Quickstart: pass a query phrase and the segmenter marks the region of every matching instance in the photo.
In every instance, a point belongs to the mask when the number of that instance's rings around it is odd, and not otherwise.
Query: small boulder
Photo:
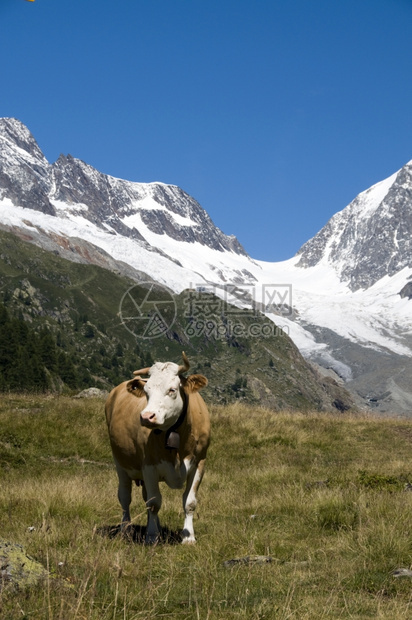
[[[0,540],[0,589],[9,584],[19,589],[35,586],[48,577],[48,571],[38,562],[26,554],[24,548],[19,544]]]
[[[108,392],[105,390],[99,389],[94,387],[90,387],[90,388],[85,389],[73,397],[74,398],[105,398],[108,396]]]

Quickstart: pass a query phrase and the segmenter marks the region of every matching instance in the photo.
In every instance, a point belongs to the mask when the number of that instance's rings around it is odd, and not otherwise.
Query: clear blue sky
[[[103,172],[134,181],[160,181],[178,185],[197,199],[224,233],[235,234],[252,257],[274,261],[289,258],[333,216],[360,192],[393,173],[412,158],[412,0],[99,0],[0,0],[0,116],[14,116],[27,125],[51,163],[62,153],[78,157]]]

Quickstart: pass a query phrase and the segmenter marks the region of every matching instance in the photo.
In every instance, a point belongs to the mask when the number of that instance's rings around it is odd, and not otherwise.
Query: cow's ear
[[[126,386],[127,390],[135,396],[140,397],[144,395],[144,387],[145,381],[139,378],[135,378],[127,382]]]
[[[181,377],[181,380],[184,391],[189,394],[196,392],[201,389],[207,386],[208,382],[207,378],[199,374],[195,374],[188,377]]]

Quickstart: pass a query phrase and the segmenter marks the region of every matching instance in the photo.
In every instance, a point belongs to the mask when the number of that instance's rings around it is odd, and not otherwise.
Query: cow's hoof
[[[146,536],[144,543],[145,545],[149,546],[153,546],[159,544],[160,540],[160,536],[158,535],[154,536]]]
[[[132,526],[130,521],[126,522],[123,522],[120,527],[120,531],[121,535],[129,535],[132,529]]]
[[[183,527],[185,528],[181,531],[182,540],[182,544],[195,544],[196,540],[193,532],[192,532],[187,528]]]

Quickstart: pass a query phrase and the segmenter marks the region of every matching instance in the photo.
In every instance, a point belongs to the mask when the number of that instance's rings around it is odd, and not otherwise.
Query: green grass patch
[[[106,535],[111,527],[119,524],[121,511],[117,499],[117,482],[105,426],[102,400],[75,400],[67,397],[13,396],[0,399],[0,525],[3,539],[22,544],[29,555],[47,567],[51,577],[44,585],[18,592],[4,585],[0,593],[0,618],[40,620],[132,620],[154,618],[184,619],[326,619],[351,618],[410,619],[412,610],[412,579],[392,576],[395,569],[412,567],[412,493],[408,490],[412,422],[341,415],[277,413],[239,405],[211,408],[213,436],[195,524],[198,544],[189,547],[172,544],[147,547],[127,539]],[[162,524],[174,532],[182,526],[181,493],[163,486]],[[145,525],[145,509],[138,489],[134,489],[132,513],[136,525]],[[270,563],[224,563],[228,560],[262,555],[272,557]]]

